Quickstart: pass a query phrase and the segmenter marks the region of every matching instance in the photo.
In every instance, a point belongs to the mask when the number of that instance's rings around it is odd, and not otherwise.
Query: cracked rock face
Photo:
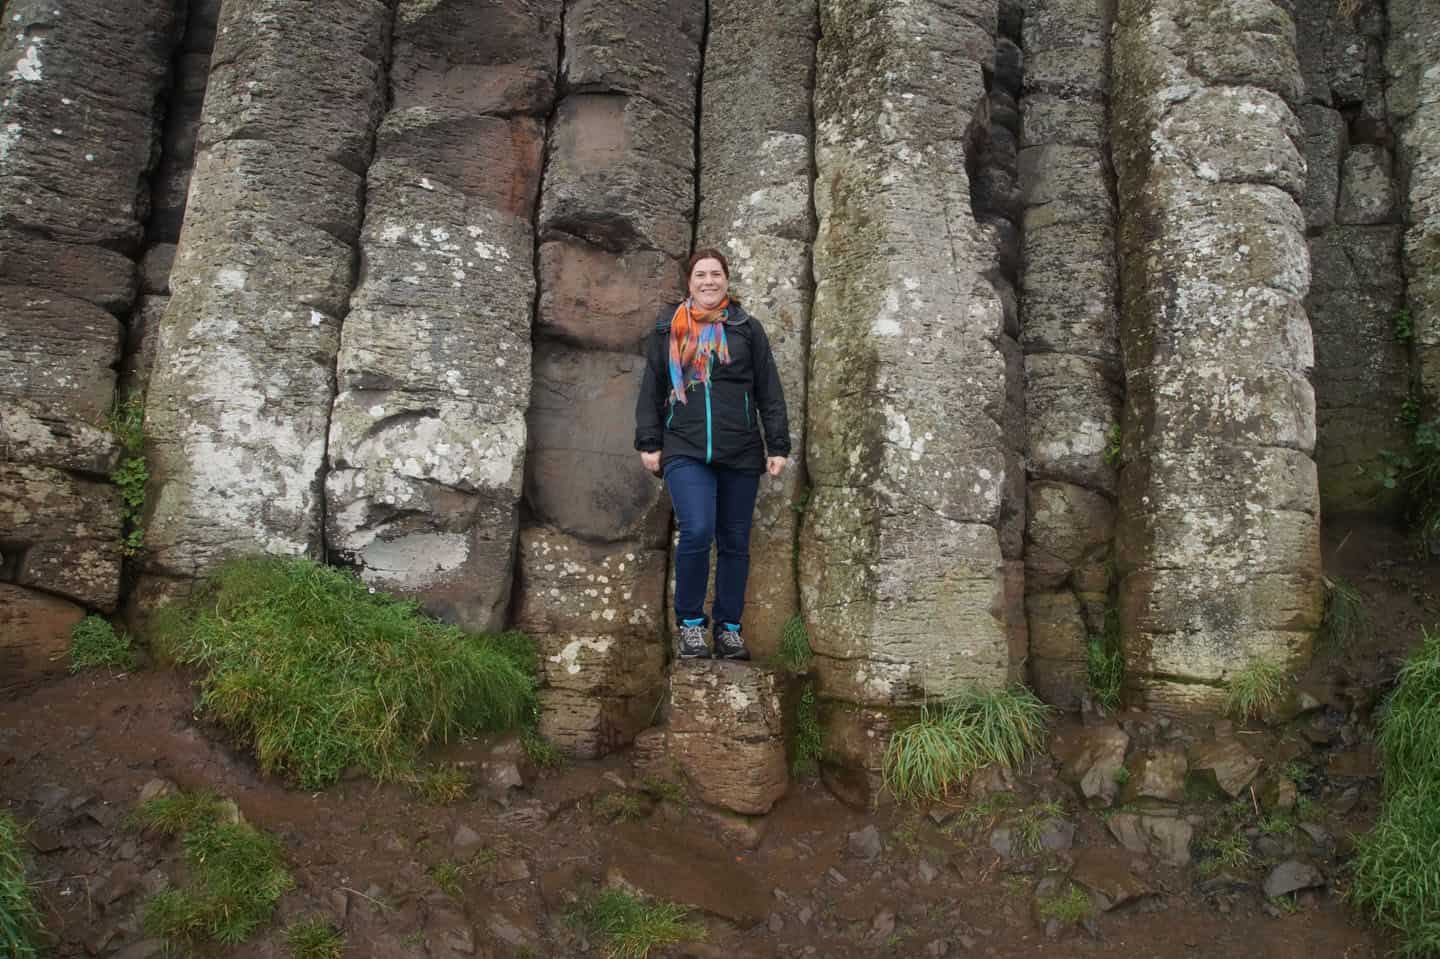
[[[865,3],[824,3],[816,85],[817,234],[806,457],[814,486],[801,539],[801,588],[824,695],[862,704],[914,703],[973,684],[1003,684],[1010,669],[1001,522],[1022,480],[1001,426],[1010,419],[1003,303],[985,274],[995,254],[971,214],[965,129],[987,109],[981,69],[993,49],[994,11],[941,2],[892,7],[874,19]]]
[[[503,629],[510,597],[531,383],[530,327],[535,297],[532,214],[538,193],[545,115],[553,102],[559,1],[478,7],[462,3],[401,4],[391,82],[394,105],[379,129],[375,158],[367,173],[365,227],[359,246],[367,266],[343,328],[337,365],[338,391],[330,421],[326,486],[327,540],[369,583],[420,600],[428,612],[476,631]],[[474,105],[456,97],[455,83],[477,79],[491,68],[497,74]],[[482,42],[498,29],[509,43]]]
[[[786,791],[788,781],[781,700],[776,674],[749,665],[723,661],[703,661],[681,664],[670,673],[670,712],[667,727],[668,752],[703,801],[741,814],[756,815],[767,813]]]
[[[1291,17],[1278,3],[1220,3],[1201,11],[1188,4],[1122,2],[1116,15],[1114,132],[1122,216],[1123,345],[1127,396],[1117,553],[1121,560],[1120,613],[1129,667],[1152,706],[1180,710],[1214,706],[1223,680],[1255,658],[1288,663],[1304,661],[1320,611],[1318,500],[1314,460],[1315,398],[1308,377],[1314,353],[1303,301],[1311,279],[1299,201],[1304,189],[1301,127],[1291,108],[1301,87]]]

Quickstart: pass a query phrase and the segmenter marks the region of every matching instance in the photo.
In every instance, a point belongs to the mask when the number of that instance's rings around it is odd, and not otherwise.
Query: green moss
[[[71,629],[70,672],[77,672],[89,668],[111,668],[125,670],[133,668],[134,660],[130,637],[122,633],[117,634],[111,623],[102,617],[92,614],[85,617]]]
[[[823,730],[820,726],[813,682],[806,682],[800,696],[796,702],[793,751],[791,766],[792,774],[797,776],[812,775],[818,770],[818,765],[824,755]]]
[[[121,455],[117,466],[110,476],[111,481],[119,488],[122,499],[122,550],[127,557],[137,554],[143,546],[144,536],[142,525],[145,500],[145,490],[149,477],[143,449],[144,399],[141,393],[133,392],[111,412],[109,427],[120,443]]]
[[[783,668],[795,674],[803,674],[808,671],[813,657],[804,620],[800,615],[796,614],[785,623],[776,655],[776,659]]]
[[[608,889],[583,899],[577,910],[571,914],[571,920],[602,941],[606,959],[646,959],[653,949],[684,942],[702,941],[706,936],[703,926],[687,921],[688,909],[674,903],[643,901],[620,890]]]
[[[327,919],[318,916],[294,921],[286,929],[284,939],[293,959],[341,959],[344,951],[344,937]]]
[[[534,653],[521,633],[478,637],[421,616],[416,605],[372,591],[351,574],[297,558],[249,558],[226,563],[189,607],[164,609],[154,620],[152,643],[161,654],[202,671],[200,708],[253,747],[263,770],[289,776],[308,788],[332,783],[348,768],[357,767],[380,779],[406,778],[420,749],[431,743],[476,731],[509,729],[534,720]]]

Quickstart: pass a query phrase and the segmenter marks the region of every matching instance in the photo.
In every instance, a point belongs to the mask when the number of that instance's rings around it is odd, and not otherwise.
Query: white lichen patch
[[[43,67],[40,54],[40,43],[36,41],[29,44],[10,75],[10,80],[37,83],[43,79]]]

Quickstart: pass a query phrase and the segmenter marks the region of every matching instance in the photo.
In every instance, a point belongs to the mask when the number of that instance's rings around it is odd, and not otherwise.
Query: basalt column
[[[1427,403],[1426,413],[1432,418],[1440,414],[1440,17],[1433,0],[1388,0],[1390,34],[1385,59],[1390,78],[1387,96],[1389,111],[1399,136],[1399,153],[1406,230],[1404,240],[1404,262],[1407,302],[1414,333],[1415,356],[1421,389]]]
[[[1027,489],[1026,610],[1029,622],[1031,682],[1042,699],[1065,707],[1077,706],[1086,688],[1085,660],[1087,640],[1104,632],[1108,601],[1117,479],[1114,448],[1123,389],[1117,325],[1118,277],[1115,247],[1115,215],[1106,130],[1108,5],[1097,0],[1032,0],[1026,6],[1023,31],[1026,62],[1020,168],[1024,208],[1021,313],[1025,350],[1029,480]]]
[[[561,98],[550,120],[538,224],[540,293],[536,318],[524,488],[526,516],[520,535],[516,624],[538,639],[544,672],[541,729],[562,748],[578,756],[595,756],[627,743],[651,721],[661,694],[665,656],[663,598],[669,513],[660,483],[644,471],[633,448],[635,402],[644,363],[641,346],[661,302],[674,299],[693,230],[696,90],[704,19],[704,0],[570,0],[565,7]]]
[[[151,472],[142,606],[166,588],[205,573],[226,557],[246,552],[321,554],[322,479],[342,320],[348,308],[363,208],[364,180],[384,102],[383,69],[394,8],[381,0],[225,0],[221,13],[184,228],[171,277],[172,296],[162,323],[146,410]]]
[[[1395,493],[1383,486],[1386,465],[1382,452],[1403,450],[1409,438],[1399,416],[1410,391],[1407,349],[1395,321],[1404,303],[1400,217],[1393,163],[1394,133],[1387,121],[1382,54],[1386,18],[1378,0],[1367,0],[1353,16],[1342,15],[1331,0],[1299,0],[1295,6],[1298,57],[1305,82],[1305,102],[1296,110],[1305,132],[1306,184],[1301,204],[1309,237],[1313,280],[1305,303],[1314,334],[1317,431],[1315,454],[1323,514],[1330,518],[1339,513],[1384,511],[1394,505]]]
[[[967,152],[979,126],[989,125],[983,67],[992,62],[996,9],[990,3],[922,2],[879,6],[858,0],[821,2],[821,32],[815,88],[818,232],[814,256],[816,288],[811,337],[811,383],[807,405],[807,457],[813,488],[801,536],[800,583],[835,758],[843,765],[875,771],[888,717],[875,707],[903,706],[949,695],[968,685],[1004,684],[1011,670],[1003,538],[1020,539],[1017,485],[1023,488],[1005,432],[1015,391],[1007,389],[1004,307],[985,272],[994,267],[994,246],[972,214]]]
[[[339,392],[331,421],[326,499],[327,542],[337,559],[355,565],[366,580],[395,594],[415,596],[433,614],[475,630],[501,629],[509,606],[531,384],[531,326],[535,297],[533,217],[542,161],[546,117],[553,106],[561,14],[560,0],[501,0],[481,4],[460,0],[401,0],[397,12],[391,80],[391,110],[382,124],[367,179],[365,227],[361,239],[365,270],[344,326],[338,363]]]
[[[1198,6],[1185,0],[1120,0],[1115,33],[1112,124],[1121,208],[1122,340],[1127,388],[1117,550],[1120,567],[1120,615],[1128,667],[1138,692],[1155,708],[1182,711],[1218,706],[1227,679],[1256,659],[1296,666],[1307,660],[1320,609],[1317,479],[1314,460],[1315,402],[1308,375],[1312,362],[1311,330],[1302,303],[1310,282],[1300,198],[1305,185],[1301,127],[1290,107],[1302,91],[1291,17],[1280,4],[1228,1]]]
[[[173,85],[166,109],[160,159],[151,184],[150,212],[139,273],[140,296],[128,323],[120,388],[125,396],[146,390],[160,324],[169,301],[169,279],[182,227],[210,69],[211,58],[222,0],[192,0],[187,4],[183,40],[173,62]]]
[[[178,29],[172,4],[126,0],[102,4],[52,0],[11,0],[5,7],[0,49],[0,368],[0,694],[64,665],[70,627],[89,610],[112,612],[119,601],[122,521],[120,494],[105,478],[115,466],[119,449],[105,426],[114,396],[124,327],[136,294],[135,268],[148,209],[148,183],[160,123],[155,111],[169,82],[168,68]]]
[[[807,358],[806,349],[811,302],[811,244],[815,235],[811,201],[812,130],[811,107],[818,14],[813,0],[784,0],[761,7],[738,0],[710,0],[703,83],[703,106],[700,122],[700,210],[697,245],[720,247],[731,265],[731,292],[767,330],[786,397],[791,433],[792,459],[780,480],[763,479],[750,543],[750,574],[744,618],[747,641],[758,657],[775,652],[784,623],[798,610],[794,564],[798,496],[804,484],[803,432]]]

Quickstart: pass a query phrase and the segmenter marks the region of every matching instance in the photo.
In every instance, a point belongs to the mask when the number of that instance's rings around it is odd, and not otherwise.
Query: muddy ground
[[[347,957],[562,957],[600,954],[600,947],[565,917],[595,883],[621,882],[696,907],[706,942],[659,951],[668,956],[963,956],[1295,957],[1379,957],[1394,945],[1343,903],[1350,837],[1372,823],[1379,802],[1379,770],[1369,743],[1375,706],[1422,625],[1440,625],[1440,576],[1390,533],[1368,527],[1336,531],[1327,546],[1327,570],[1356,584],[1365,595],[1374,638],[1360,648],[1322,655],[1308,678],[1325,706],[1283,726],[1239,728],[1234,735],[1271,770],[1304,769],[1305,812],[1285,835],[1260,835],[1257,817],[1237,820],[1233,801],[1193,797],[1177,810],[1196,829],[1189,866],[1120,847],[1107,825],[1112,813],[1086,808],[1052,756],[1042,756],[1012,782],[992,782],[1006,798],[958,797],[948,807],[892,807],[866,814],[843,806],[816,780],[799,782],[766,820],[739,830],[756,848],[686,801],[646,795],[626,756],[540,771],[515,765],[512,740],[474,741],[437,751],[433,759],[464,763],[482,784],[474,797],[450,807],[425,803],[406,787],[351,780],[321,792],[298,791],[258,775],[252,762],[193,714],[194,696],[185,676],[169,671],[80,675],[0,705],[0,804],[28,824],[53,956],[97,955],[136,959],[161,953],[138,927],[146,896],[184,877],[179,843],[137,833],[123,822],[145,784],[158,778],[234,798],[248,820],[282,839],[296,881],[272,927],[249,943],[212,953],[229,957],[285,956],[280,931],[292,917],[324,914],[344,929]],[[1043,923],[1034,916],[1036,893],[1077,870],[1107,870],[1129,901],[1078,924]],[[1007,849],[994,830],[1015,825],[1044,803],[1059,803],[1064,825],[1042,851]],[[1226,828],[1248,830],[1258,861],[1248,871],[1207,868],[1204,838]],[[1135,744],[1204,742],[1212,728],[1189,729],[1129,711],[1117,718]],[[1261,886],[1274,864],[1291,859],[1316,866],[1325,883],[1277,902],[1267,901]],[[613,821],[603,811],[607,793],[639,797],[638,822]],[[441,891],[433,870],[446,863],[466,865],[457,895]],[[1056,721],[1056,743],[1084,735],[1096,724],[1071,715]]]

